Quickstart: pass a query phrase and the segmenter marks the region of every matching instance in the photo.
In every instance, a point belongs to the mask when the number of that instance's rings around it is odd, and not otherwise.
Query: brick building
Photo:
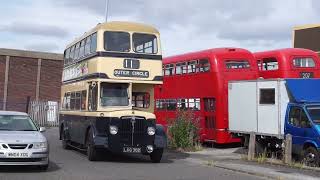
[[[7,110],[26,111],[28,96],[30,100],[60,101],[60,94],[61,80],[63,64],[63,54],[48,53],[29,51],[6,49],[0,48],[0,109]]]

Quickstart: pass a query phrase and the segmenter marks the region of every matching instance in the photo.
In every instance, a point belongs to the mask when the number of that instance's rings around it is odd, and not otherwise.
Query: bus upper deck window
[[[199,66],[198,64],[199,68],[199,71],[202,72],[206,72],[210,71],[210,65],[209,60],[205,59],[200,59],[199,62]]]
[[[157,43],[157,38],[155,35],[149,34],[134,33],[132,37],[133,39],[133,50],[138,53],[155,54],[157,54],[158,50]]]
[[[188,73],[194,73],[198,72],[197,68],[198,70],[198,62],[199,61],[195,60],[193,61],[188,62]]]
[[[117,32],[107,31],[105,32],[104,33],[104,47],[106,51],[112,51],[125,52],[129,52],[130,50],[130,34],[126,32]]]
[[[313,59],[314,58],[306,57],[301,57],[297,58],[294,58],[293,61],[293,65],[296,67],[315,67],[315,63]]]
[[[169,64],[165,65],[165,68],[164,75],[168,76],[173,75],[174,75],[174,64]]]
[[[246,60],[227,60],[226,62],[225,60],[225,65],[227,69],[245,69],[250,68],[250,65],[248,61]]]
[[[264,58],[262,61],[262,65],[261,70],[265,71],[274,70],[278,70],[279,66],[277,59],[273,58]]]
[[[182,74],[186,74],[187,72],[187,65],[184,61],[183,63],[177,63],[176,66],[176,73],[177,75]]]

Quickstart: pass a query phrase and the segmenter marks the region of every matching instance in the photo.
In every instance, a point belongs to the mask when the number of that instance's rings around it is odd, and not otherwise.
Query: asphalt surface
[[[39,179],[44,180],[48,179],[85,180],[123,180],[127,179],[134,180],[138,179],[159,180],[189,179],[206,180],[242,180],[261,179],[261,177],[232,171],[210,166],[210,162],[207,164],[192,163],[189,159],[190,154],[169,152],[165,152],[162,162],[158,164],[151,163],[148,156],[138,155],[134,156],[114,155],[111,157],[98,162],[92,162],[88,161],[85,153],[75,150],[63,150],[61,147],[61,143],[58,139],[58,128],[50,128],[45,133],[50,143],[50,165],[48,171],[44,172],[40,171],[33,167],[16,167],[18,166],[9,167],[5,166],[0,168],[0,179],[15,180],[35,180]]]

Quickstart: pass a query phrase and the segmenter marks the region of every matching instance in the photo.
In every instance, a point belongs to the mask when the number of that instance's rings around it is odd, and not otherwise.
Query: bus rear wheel
[[[155,149],[150,155],[150,158],[153,163],[160,163],[160,162],[162,158],[163,152],[163,148],[159,149]]]
[[[86,142],[87,152],[88,160],[91,161],[97,161],[99,157],[98,158],[98,153],[97,149],[94,145],[93,138],[93,133],[91,129],[90,129],[88,133],[87,134]]]

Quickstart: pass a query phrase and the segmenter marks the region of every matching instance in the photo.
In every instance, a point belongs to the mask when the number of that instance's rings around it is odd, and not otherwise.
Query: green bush
[[[189,110],[177,110],[175,119],[169,119],[168,122],[168,131],[169,143],[169,147],[185,151],[194,151],[199,149],[199,119],[195,117],[193,111]]]

